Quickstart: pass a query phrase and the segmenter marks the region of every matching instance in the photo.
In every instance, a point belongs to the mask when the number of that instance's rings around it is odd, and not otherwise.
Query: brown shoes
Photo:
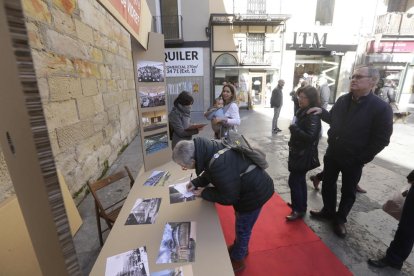
[[[335,223],[333,226],[334,233],[339,237],[341,238],[345,238],[345,237],[347,233],[347,231],[344,223]]]
[[[233,271],[236,272],[243,270],[245,268],[245,264],[243,260],[235,260],[231,259],[232,267],[233,267]]]
[[[319,190],[319,185],[321,180],[316,176],[318,175],[314,175],[310,176],[310,179],[312,182],[315,190]]]
[[[363,189],[358,185],[357,184],[356,191],[359,193],[366,193],[367,191]]]

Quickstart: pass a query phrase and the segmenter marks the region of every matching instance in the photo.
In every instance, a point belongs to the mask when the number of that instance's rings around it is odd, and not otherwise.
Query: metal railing
[[[393,13],[388,13],[377,17],[376,25],[375,34],[392,35],[414,35],[414,14],[395,12],[391,12]]]
[[[164,38],[167,42],[169,40],[178,41],[182,41],[183,39],[182,22],[183,19],[181,15],[176,15],[172,16],[153,16],[155,32],[161,33],[164,34]]]

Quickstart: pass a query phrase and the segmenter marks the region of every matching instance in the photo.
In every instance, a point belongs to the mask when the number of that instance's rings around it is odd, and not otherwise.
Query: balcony
[[[166,44],[178,43],[182,43],[184,39],[183,40],[182,21],[183,19],[181,15],[175,15],[173,16],[153,16],[155,32],[164,34],[164,39]]]
[[[285,21],[290,18],[290,15],[282,14],[211,14],[210,19],[210,25],[227,25],[250,26],[254,25],[258,26],[278,26],[284,24]]]
[[[385,36],[414,36],[414,14],[397,12],[388,13],[383,15],[378,16],[376,24],[375,34],[381,34]]]

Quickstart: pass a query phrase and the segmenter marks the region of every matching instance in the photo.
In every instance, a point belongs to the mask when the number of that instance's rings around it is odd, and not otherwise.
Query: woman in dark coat
[[[194,101],[194,100],[190,93],[186,91],[182,91],[174,101],[174,106],[168,116],[170,132],[171,137],[172,141],[172,148],[174,148],[177,143],[182,140],[191,140],[193,135],[199,133],[199,129],[187,129],[191,124],[191,120],[190,115],[191,111],[191,107]]]
[[[198,137],[190,141],[180,141],[173,150],[173,160],[185,169],[194,169],[198,177],[191,181],[187,187],[197,196],[201,197],[207,201],[216,202],[223,205],[233,205],[236,217],[236,237],[233,245],[229,247],[230,255],[234,271],[238,271],[244,268],[244,259],[248,251],[248,246],[252,229],[260,213],[262,206],[270,199],[274,192],[273,180],[264,170],[257,166],[250,160],[244,157],[240,153],[230,149],[220,154],[215,154],[225,146],[218,140],[209,140],[203,137]],[[253,167],[253,169],[244,174],[242,174]],[[213,186],[206,187],[210,182]],[[214,155],[214,162],[211,161]]]
[[[289,149],[288,168],[290,172],[288,183],[291,190],[292,212],[285,218],[289,221],[293,221],[303,217],[306,213],[307,205],[307,197],[306,172],[320,165],[318,157],[318,145],[321,129],[321,124],[320,115],[310,114],[306,114],[310,107],[320,107],[319,94],[315,87],[308,86],[298,89],[297,93],[299,104],[299,108],[289,128],[291,133],[289,144]]]

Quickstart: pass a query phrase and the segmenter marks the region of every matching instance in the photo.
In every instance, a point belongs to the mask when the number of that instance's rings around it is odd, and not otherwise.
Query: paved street
[[[414,167],[412,159],[414,155],[414,144],[410,136],[414,131],[414,121],[411,115],[407,120],[406,124],[395,124],[391,144],[364,168],[364,172],[360,185],[369,192],[357,195],[357,200],[349,217],[347,225],[348,235],[345,239],[339,239],[333,233],[328,223],[313,220],[307,214],[305,221],[346,266],[356,275],[414,275],[414,254],[412,254],[404,265],[402,272],[390,269],[374,269],[367,266],[366,261],[369,257],[381,256],[385,251],[395,232],[397,225],[397,221],[382,210],[381,206],[395,192],[403,188],[406,184],[406,176]],[[239,131],[244,134],[252,141],[265,149],[270,165],[268,171],[274,180],[276,193],[277,191],[285,201],[290,202],[290,193],[287,181],[289,173],[287,167],[289,133],[288,128],[293,108],[286,103],[282,110],[279,127],[283,130],[281,134],[271,134],[271,122],[274,111],[270,108],[257,107],[252,111],[240,110],[242,121]],[[79,258],[85,274],[88,274],[99,251],[99,243],[96,232],[96,225],[91,197],[89,195],[79,207],[84,223],[75,238],[75,242]],[[122,154],[113,167],[119,167],[126,163],[131,167],[142,161],[136,159],[136,142],[132,142],[126,151]],[[314,191],[310,181],[308,181],[308,209],[319,209],[322,205],[322,201],[320,191]],[[325,136],[321,140],[319,149],[321,161],[326,147],[326,132],[328,126],[324,125]],[[208,125],[200,135],[212,138],[212,132]],[[201,114],[193,114],[193,122],[200,122],[205,121]],[[318,168],[313,171],[317,172],[322,168]]]

